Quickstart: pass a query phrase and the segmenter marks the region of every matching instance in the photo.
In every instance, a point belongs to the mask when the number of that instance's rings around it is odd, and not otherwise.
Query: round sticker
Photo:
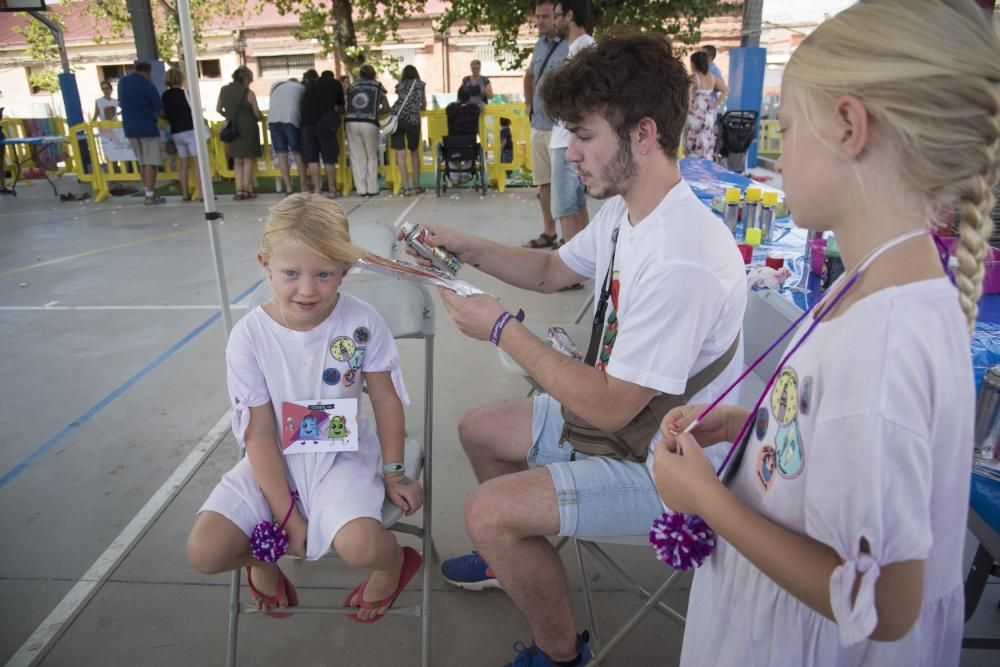
[[[801,443],[797,422],[793,422],[789,425],[779,428],[775,439],[776,449],[775,453],[777,469],[782,477],[790,479],[797,477],[802,471],[804,455]]]
[[[366,344],[369,339],[370,335],[368,328],[364,327],[358,327],[354,332],[353,337],[356,342],[360,345]]]
[[[334,368],[328,368],[323,371],[322,379],[324,383],[328,385],[337,385],[341,379],[341,375],[340,371]]]
[[[356,381],[357,371],[353,369],[346,371],[343,375],[343,384],[345,387],[349,387],[353,385]]]
[[[780,373],[773,386],[771,398],[771,410],[780,426],[788,425],[795,417],[797,412],[797,378],[795,372],[789,368],[785,368]]]
[[[354,355],[356,349],[356,345],[352,339],[346,336],[339,336],[330,344],[330,352],[333,357],[339,361],[346,361]]]
[[[758,481],[762,485],[763,492],[767,492],[774,480],[775,462],[775,449],[773,445],[769,444],[764,444],[758,451],[756,459],[755,468]]]
[[[758,441],[762,441],[766,435],[769,419],[769,413],[767,407],[762,407],[758,409],[755,421],[755,435]]]
[[[799,409],[802,415],[808,415],[811,405],[811,392],[813,380],[812,376],[808,376],[802,379],[799,394]]]

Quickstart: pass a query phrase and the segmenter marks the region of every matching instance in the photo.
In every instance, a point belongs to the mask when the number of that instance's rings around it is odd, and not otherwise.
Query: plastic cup
[[[765,264],[766,266],[777,270],[782,268],[784,263],[784,258],[778,256],[768,255],[765,260]]]
[[[745,264],[750,264],[752,260],[753,252],[753,246],[743,243],[745,244],[738,244],[737,246],[742,256],[743,260]]]

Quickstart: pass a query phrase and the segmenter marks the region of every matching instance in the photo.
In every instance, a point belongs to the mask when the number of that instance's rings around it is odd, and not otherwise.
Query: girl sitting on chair
[[[369,578],[352,591],[343,604],[360,609],[348,617],[363,624],[378,621],[421,566],[421,554],[408,547],[401,549],[393,533],[381,528],[382,508],[386,496],[409,516],[422,506],[422,486],[403,474],[405,393],[396,345],[384,321],[369,304],[338,291],[349,268],[364,252],[351,244],[346,217],[338,204],[316,194],[295,194],[272,208],[258,257],[275,296],[235,324],[227,348],[228,389],[234,406],[233,435],[247,455],[216,486],[200,511],[187,544],[188,561],[195,570],[208,574],[246,568],[251,595],[258,608],[276,619],[288,616],[271,610],[297,605],[297,591],[274,561],[278,558],[256,531],[283,523],[289,555],[315,561],[332,549],[351,566],[373,570]],[[331,416],[325,423],[320,408],[354,401],[354,415],[366,384],[376,421]],[[357,430],[355,451],[323,451],[328,444],[350,442],[350,430]]]

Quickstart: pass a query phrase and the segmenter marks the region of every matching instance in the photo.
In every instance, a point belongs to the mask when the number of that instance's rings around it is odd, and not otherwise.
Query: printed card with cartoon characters
[[[354,398],[339,398],[337,399],[321,399],[310,401],[286,401],[282,403],[281,427],[281,440],[284,456],[306,453],[322,453],[358,450],[358,401]]]

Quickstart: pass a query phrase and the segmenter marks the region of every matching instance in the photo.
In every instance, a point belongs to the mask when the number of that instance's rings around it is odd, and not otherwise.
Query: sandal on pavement
[[[404,188],[402,191],[402,196],[407,197],[411,196],[412,193],[410,188]]]
[[[350,592],[344,602],[344,607],[358,607],[362,609],[372,610],[382,608],[386,610],[392,607],[395,601],[409,582],[419,570],[422,563],[422,557],[416,550],[410,547],[403,547],[403,563],[400,573],[399,582],[395,591],[385,598],[375,601],[367,601],[362,598],[368,581],[363,582]],[[356,614],[348,614],[347,618],[357,623],[368,624],[377,622],[384,618],[384,613],[367,619],[362,619]]]
[[[416,187],[414,190],[415,193],[419,195],[419,194],[423,194],[427,191],[425,188],[421,187]]]
[[[248,586],[250,590],[251,597],[255,603],[261,602],[271,606],[271,608],[280,608],[282,597],[286,598],[288,607],[297,606],[299,602],[297,592],[293,584],[289,581],[280,568],[277,568],[278,574],[277,586],[274,594],[270,596],[265,595],[256,589],[251,579],[251,566],[246,566]],[[289,613],[262,612],[266,617],[277,619],[284,619],[293,615]]]
[[[527,248],[538,249],[549,248],[556,245],[557,234],[548,234],[542,233],[536,238],[532,239],[522,246]]]
[[[245,192],[243,191],[237,191],[233,196],[233,200],[237,201],[241,201],[245,199],[246,199]]]

